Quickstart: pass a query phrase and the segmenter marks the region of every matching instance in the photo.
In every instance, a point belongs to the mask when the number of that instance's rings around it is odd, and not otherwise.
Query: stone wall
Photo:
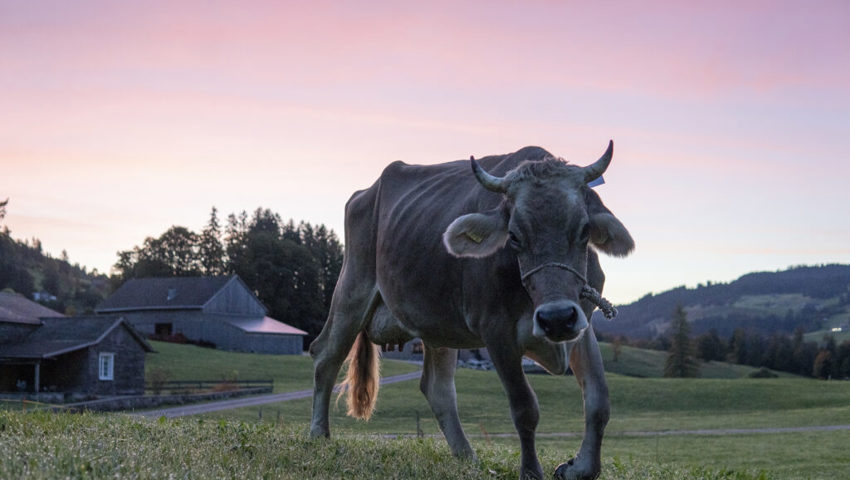
[[[174,395],[124,396],[70,404],[54,408],[54,410],[89,411],[103,412],[108,411],[127,411],[148,409],[163,406],[173,406],[196,403],[206,401],[222,400],[234,397],[272,393],[272,387],[256,387],[243,389],[214,392]]]

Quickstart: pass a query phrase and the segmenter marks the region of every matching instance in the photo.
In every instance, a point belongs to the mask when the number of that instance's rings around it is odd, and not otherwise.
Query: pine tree
[[[671,344],[665,364],[664,377],[696,377],[699,373],[699,366],[695,357],[693,343],[690,337],[690,326],[687,320],[687,315],[683,307],[680,304],[675,310],[671,324]]]
[[[222,243],[221,228],[217,214],[217,209],[214,205],[211,210],[209,221],[200,234],[198,246],[202,273],[209,276],[222,275],[226,273],[226,260],[225,249]]]

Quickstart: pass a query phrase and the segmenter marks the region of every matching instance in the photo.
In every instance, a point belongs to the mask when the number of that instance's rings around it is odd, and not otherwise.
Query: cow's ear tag
[[[605,184],[605,179],[601,176],[596,179],[588,183],[588,187],[593,188],[600,185]]]
[[[477,244],[480,244],[483,240],[483,236],[480,234],[476,232],[467,231],[465,234],[470,240]]]

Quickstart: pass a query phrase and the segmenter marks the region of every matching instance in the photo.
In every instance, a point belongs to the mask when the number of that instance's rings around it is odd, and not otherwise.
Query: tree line
[[[141,245],[125,251],[119,251],[112,278],[115,288],[132,278],[183,276],[209,276],[237,274],[268,308],[271,317],[309,332],[307,342],[318,335],[325,321],[334,287],[342,265],[343,248],[335,233],[323,225],[314,226],[307,222],[283,221],[280,215],[268,209],[258,208],[249,216],[245,211],[228,215],[223,226],[216,210],[213,206],[206,224],[199,233],[182,226],[173,226],[157,237],[147,237]]]
[[[664,372],[666,377],[698,377],[700,362],[721,361],[824,379],[839,378],[850,378],[850,339],[838,345],[832,335],[825,335],[821,344],[805,340],[803,328],[799,325],[791,336],[777,331],[767,336],[751,329],[737,328],[725,339],[714,328],[693,338],[687,315],[682,306],[677,306],[671,318],[671,326],[668,332],[651,340],[641,339],[630,341],[626,336],[619,336],[613,339],[615,346],[627,344],[641,348],[648,348],[668,352]]]

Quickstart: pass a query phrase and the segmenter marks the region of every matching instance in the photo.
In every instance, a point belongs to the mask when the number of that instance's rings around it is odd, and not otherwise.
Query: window
[[[99,380],[107,380],[111,381],[114,377],[114,353],[100,353],[99,358]]]
[[[172,323],[155,323],[155,335],[169,336],[172,335],[173,327]]]

